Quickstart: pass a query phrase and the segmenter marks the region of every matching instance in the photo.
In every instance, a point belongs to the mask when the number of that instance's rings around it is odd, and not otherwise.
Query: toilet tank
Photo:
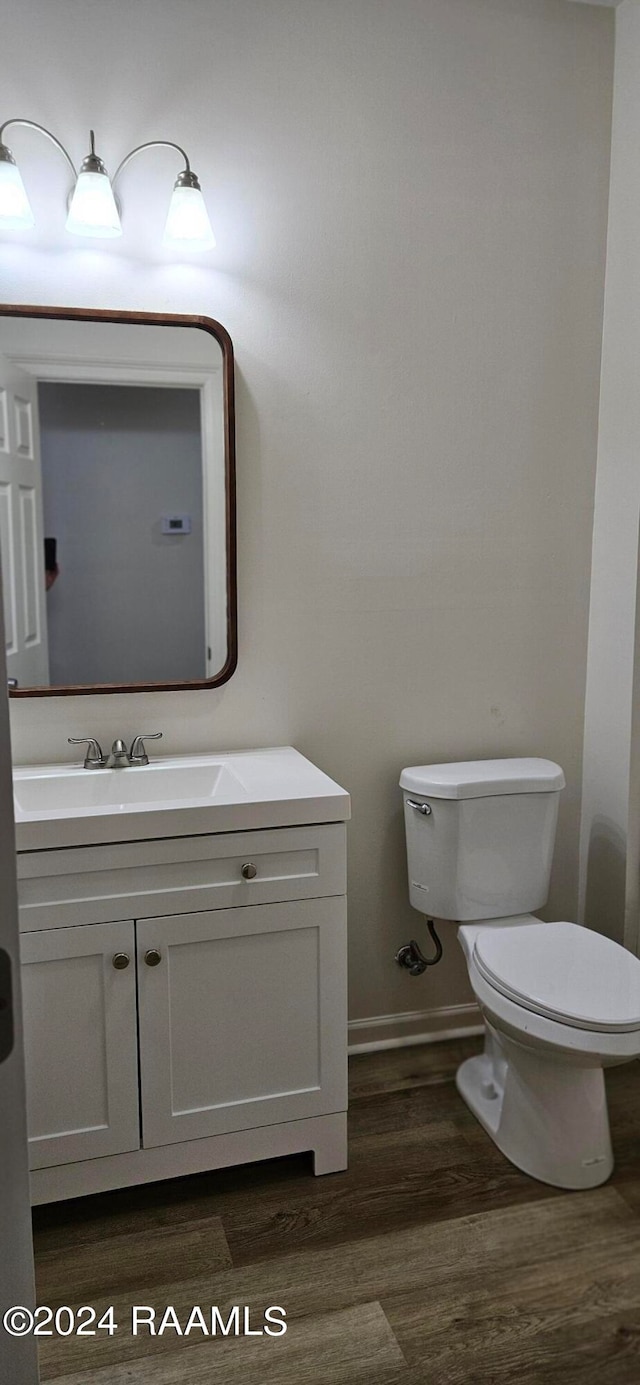
[[[507,917],[536,910],[547,901],[560,793],[565,783],[563,771],[556,763],[534,757],[415,766],[403,770],[399,783],[403,791],[410,901],[414,908],[433,917],[462,921]]]

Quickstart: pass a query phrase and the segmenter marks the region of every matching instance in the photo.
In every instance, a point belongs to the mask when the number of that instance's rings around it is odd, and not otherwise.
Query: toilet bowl
[[[471,985],[485,1022],[485,1051],[462,1064],[455,1078],[459,1092],[484,1129],[511,1163],[541,1182],[568,1189],[592,1188],[606,1181],[614,1167],[603,1069],[640,1056],[640,960],[608,938],[571,922],[545,923],[529,911],[543,906],[548,894],[559,799],[565,776],[555,762],[528,758],[413,766],[402,772],[410,901],[422,914],[458,923],[458,936],[467,960]]]
[[[566,921],[545,924],[531,916],[460,926],[458,935],[467,959],[471,984],[486,1024],[485,1052],[464,1062],[456,1075],[457,1088],[468,1106],[507,1158],[523,1171],[545,1183],[569,1189],[595,1188],[611,1175],[613,1162],[603,1068],[640,1056],[640,961],[623,948],[598,934]]]

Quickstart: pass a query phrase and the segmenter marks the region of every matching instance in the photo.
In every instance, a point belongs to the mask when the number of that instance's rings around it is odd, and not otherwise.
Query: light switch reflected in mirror
[[[0,309],[0,538],[9,678],[13,696],[218,685],[232,675],[236,661],[236,625],[233,352],[227,332],[213,320],[63,309]]]

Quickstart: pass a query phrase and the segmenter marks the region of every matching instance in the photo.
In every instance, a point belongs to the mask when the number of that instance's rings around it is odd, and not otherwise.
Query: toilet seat
[[[478,973],[493,990],[527,1011],[573,1028],[601,1033],[621,1034],[640,1031],[640,960],[617,944],[599,934],[569,922],[525,924],[506,928],[479,928],[474,943],[473,960]]]

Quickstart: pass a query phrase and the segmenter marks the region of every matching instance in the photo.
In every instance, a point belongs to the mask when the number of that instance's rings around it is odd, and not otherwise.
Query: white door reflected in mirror
[[[11,686],[47,685],[50,679],[49,670],[45,590],[41,453],[39,437],[37,384],[33,377],[0,354],[0,556],[2,568],[7,674]]]

